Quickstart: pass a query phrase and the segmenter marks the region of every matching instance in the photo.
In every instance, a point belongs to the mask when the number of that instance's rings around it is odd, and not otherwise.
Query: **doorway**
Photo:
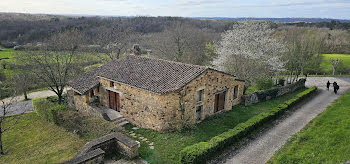
[[[109,106],[110,108],[119,112],[120,110],[120,102],[119,93],[111,91],[109,91]]]
[[[219,93],[215,95],[214,111],[215,113],[220,111],[224,110],[225,106],[225,103],[226,91]]]

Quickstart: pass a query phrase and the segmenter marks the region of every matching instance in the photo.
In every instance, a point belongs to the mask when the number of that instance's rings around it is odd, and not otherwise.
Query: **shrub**
[[[53,103],[58,103],[58,96],[50,96],[46,98],[47,100]],[[62,96],[63,100],[62,104],[63,102],[63,104],[67,104],[67,94],[63,94]]]
[[[102,136],[108,134],[113,131],[119,131],[121,130],[116,128],[118,127],[112,122],[107,121],[102,118],[93,116],[89,116],[82,113],[78,111],[70,110],[67,110],[63,111],[59,111],[57,114],[56,121],[57,119],[57,125],[61,126],[68,130],[69,131],[74,132],[74,131],[83,138],[89,140],[90,140],[101,137]]]
[[[275,119],[296,103],[309,96],[309,95],[317,90],[317,87],[313,87],[306,90],[298,94],[297,94],[296,98],[291,99],[282,104],[279,105],[275,108],[268,112],[261,113],[251,118],[245,122],[239,124],[232,129],[229,130],[212,138],[206,142],[201,142],[187,147],[180,152],[179,158],[179,162],[184,164],[191,163],[204,163],[215,154],[215,152],[219,151],[232,144],[240,140],[241,138],[246,136],[257,128],[270,121]]]
[[[264,90],[272,88],[274,84],[273,85],[273,80],[270,78],[260,78],[262,79],[257,79],[255,83],[255,84],[259,91],[260,90]]]
[[[46,100],[47,99],[34,99],[32,102],[34,110],[36,113],[36,114],[50,122],[56,123],[56,116],[58,111],[60,111],[68,109],[68,106],[64,105],[59,105]]]
[[[284,78],[280,78],[278,81],[279,85],[284,86],[285,84],[285,79]]]

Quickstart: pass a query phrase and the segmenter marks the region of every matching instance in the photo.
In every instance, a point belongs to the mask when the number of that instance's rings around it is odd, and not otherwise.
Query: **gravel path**
[[[29,93],[28,96],[29,99],[40,98],[51,96],[57,95],[52,91],[50,90],[42,90],[44,91],[40,91]],[[18,96],[4,99],[5,104],[7,102],[19,102],[24,100],[24,96],[22,95],[20,96]],[[66,92],[66,89],[63,91]]]
[[[34,111],[33,109],[32,102],[31,100],[29,101],[19,102],[12,104],[8,107],[7,114],[6,114],[7,116],[20,114],[33,112]],[[3,112],[1,109],[0,111],[0,116],[4,115],[3,114]]]
[[[13,115],[25,113],[33,112],[32,100],[28,101],[20,102],[24,100],[24,96],[22,95],[20,96],[13,97],[11,98],[7,98],[3,100],[0,101],[0,107],[4,101],[6,104],[11,102],[12,104],[10,105],[8,111],[10,112],[6,115]],[[30,99],[47,97],[56,95],[53,91],[49,90],[45,90],[43,91],[33,92],[28,94],[28,98]],[[0,116],[4,114],[2,113],[4,112],[0,111]],[[66,90],[63,91],[66,92]]]
[[[310,87],[315,85],[320,87],[319,93],[313,98],[301,106],[297,108],[294,112],[283,120],[278,121],[275,125],[260,135],[238,150],[231,148],[231,152],[220,159],[217,159],[214,163],[241,164],[262,164],[267,162],[278,149],[282,147],[289,138],[289,137],[298,132],[310,121],[325,110],[327,106],[331,104],[335,100],[343,93],[350,88],[350,78],[343,78],[313,77],[308,79],[306,85]],[[340,86],[339,94],[335,95],[332,91],[326,91],[325,86],[328,79],[331,83],[335,80]]]

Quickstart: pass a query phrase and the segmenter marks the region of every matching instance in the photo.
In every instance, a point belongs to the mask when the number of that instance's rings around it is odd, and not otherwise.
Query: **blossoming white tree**
[[[239,22],[233,25],[232,31],[231,29],[222,34],[222,39],[219,43],[217,50],[218,56],[213,62],[213,65],[220,70],[221,70],[233,73],[239,78],[243,79],[250,83],[257,78],[265,77],[284,70],[285,62],[282,61],[282,57],[285,52],[285,48],[282,42],[271,37],[274,32],[270,22],[254,21],[247,21],[245,22]]]

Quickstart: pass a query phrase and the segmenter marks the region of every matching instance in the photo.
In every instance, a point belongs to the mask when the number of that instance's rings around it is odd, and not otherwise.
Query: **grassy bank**
[[[303,130],[292,137],[283,148],[276,153],[268,163],[272,164],[287,163],[342,163],[350,160],[350,117],[349,119],[350,111],[350,91],[343,95],[331,105],[321,114],[306,126]]]
[[[244,106],[240,105],[234,106],[232,110],[216,115],[210,117],[206,119],[197,125],[194,129],[182,132],[174,133],[159,133],[159,132],[147,129],[143,129],[133,130],[138,134],[142,135],[152,142],[154,142],[155,151],[157,152],[158,162],[163,164],[168,163],[177,163],[179,156],[179,152],[186,147],[200,142],[207,141],[213,137],[226,131],[234,127],[238,124],[246,121],[250,118],[260,113],[269,111],[278,105],[290,99],[305,89],[302,89],[293,93],[279,97],[274,99],[249,106]],[[141,146],[140,151],[142,157],[145,158],[146,154],[149,149],[146,143],[141,142]],[[131,130],[132,126],[127,126],[127,130]]]
[[[85,144],[85,141],[81,139],[77,136],[72,134],[57,126],[46,121],[38,116],[34,113],[23,114],[20,119],[19,123],[12,129],[5,133],[4,133],[3,137],[4,149],[8,153],[0,158],[0,163],[31,163],[35,164],[40,163],[55,163],[62,162],[69,159],[75,155],[79,148]]]
[[[331,75],[332,71],[332,65],[330,63],[330,58],[336,59],[338,58],[342,59],[343,63],[342,63],[344,67],[350,67],[350,54],[323,54],[323,59],[321,65],[322,70],[325,72],[329,72]]]

